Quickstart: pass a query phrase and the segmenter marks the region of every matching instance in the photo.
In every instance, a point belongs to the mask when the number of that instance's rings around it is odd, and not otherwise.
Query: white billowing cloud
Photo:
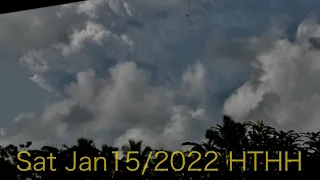
[[[308,41],[308,38],[313,37],[318,37],[319,39],[320,33],[320,26],[315,19],[308,19],[303,22],[303,23],[299,25],[296,36],[298,41],[302,42],[303,41]]]
[[[181,142],[186,138],[199,138],[203,135],[197,136],[193,133],[192,128],[195,124],[199,126],[204,125],[205,110],[200,108],[194,110],[183,104],[177,104],[176,100],[183,90],[178,86],[174,85],[162,86],[150,84],[150,77],[148,72],[137,67],[135,63],[131,62],[121,63],[109,69],[109,74],[103,78],[96,77],[95,72],[91,69],[77,73],[75,82],[65,86],[65,92],[71,97],[46,106],[43,112],[37,114],[33,113],[20,114],[14,122],[13,126],[7,130],[7,134],[1,137],[5,140],[19,141],[22,142],[29,139],[38,140],[50,140],[89,134],[102,134],[114,141],[116,145],[128,139],[141,139],[147,142],[153,141],[153,144],[157,147],[179,148]],[[200,62],[194,67],[199,67],[193,72],[192,68],[187,70],[181,80],[181,84],[187,82],[191,82],[195,84],[201,84],[204,78],[205,69]],[[204,90],[197,87],[200,92]],[[141,137],[141,133],[146,136]]]
[[[107,30],[101,24],[97,24],[90,21],[89,20],[86,24],[85,28],[80,31],[75,31],[71,36],[70,44],[60,44],[56,45],[58,49],[62,51],[61,53],[65,56],[85,50],[84,48],[88,48],[89,47],[84,47],[88,44],[93,43],[96,45],[103,46],[110,45],[112,43],[113,46],[120,45],[125,45],[129,46],[133,44],[133,42],[124,34],[118,36]]]
[[[36,83],[40,86],[61,93],[63,86],[70,82],[63,79],[68,79],[78,72],[91,68],[97,69],[100,68],[109,68],[107,67],[103,67],[106,62],[102,62],[102,58],[107,61],[107,57],[111,57],[120,61],[128,56],[127,54],[131,52],[132,41],[125,35],[118,36],[107,30],[100,24],[97,24],[89,21],[85,25],[83,30],[74,32],[70,37],[70,43],[61,43],[53,44],[51,48],[31,51],[21,58],[20,63],[30,71],[36,73],[32,79]],[[92,58],[88,53],[87,50],[93,49],[101,49],[104,47],[112,47],[112,49],[105,49],[101,55],[100,60],[99,58],[95,59],[95,54]]]
[[[205,119],[203,112],[194,118],[193,114],[198,113],[204,109],[198,109],[195,111],[190,110],[184,106],[176,106],[172,108],[172,110],[169,121],[161,132],[157,132],[147,129],[137,128],[133,128],[126,131],[126,133],[121,136],[117,137],[115,141],[115,145],[120,146],[128,143],[128,139],[138,140],[136,141],[142,140],[144,144],[150,146],[154,148],[162,148],[177,149],[181,148],[180,144],[186,140],[199,140],[203,137],[195,137],[195,134],[191,130],[194,126],[200,123]]]
[[[320,88],[318,79],[320,75],[320,65],[319,60],[320,50],[310,42],[310,38],[316,38],[320,36],[320,26],[313,21],[308,20],[299,25],[295,42],[290,42],[285,39],[275,41],[273,46],[260,52],[255,67],[259,73],[253,77],[242,86],[225,102],[224,111],[236,119],[242,120],[255,120],[258,118],[277,126],[286,129],[295,129],[303,131],[319,130],[320,121],[318,120],[320,111],[318,109],[319,105],[319,96]]]
[[[64,23],[67,18],[69,24],[64,24],[65,32],[47,30],[53,34],[59,33],[63,34],[63,38],[54,37],[44,48],[35,47],[23,56],[21,60],[22,64],[33,73],[37,73],[37,83],[41,86],[62,93],[63,87],[73,81],[76,73],[92,67],[100,76],[106,73],[107,69],[118,62],[132,61],[149,65],[157,71],[156,78],[163,80],[169,78],[176,80],[180,77],[186,67],[195,63],[197,59],[212,69],[210,76],[215,78],[207,88],[212,89],[217,88],[221,91],[236,85],[239,80],[231,80],[220,82],[223,78],[244,80],[250,73],[248,63],[259,50],[260,45],[252,41],[248,42],[246,38],[229,38],[230,34],[234,34],[238,31],[252,31],[255,27],[257,18],[268,19],[271,14],[264,14],[252,16],[250,11],[244,6],[235,11],[224,12],[219,9],[227,6],[229,2],[225,2],[206,0],[197,1],[189,0],[175,0],[155,1],[135,0],[131,1],[123,0],[99,0],[71,4],[49,11],[50,17],[58,19]],[[39,22],[43,27],[46,21],[44,17]],[[241,21],[235,20],[234,16],[241,17]],[[230,70],[231,67],[232,73],[224,73],[226,69]],[[248,0],[248,4],[253,3]]]
[[[93,1],[87,1],[78,5],[77,13],[82,14],[80,13],[84,13],[86,14],[91,18],[97,18],[97,17],[96,13],[97,15],[96,8],[99,6],[104,6],[105,3],[104,0],[97,0]],[[64,6],[68,8],[69,7],[73,5],[74,4],[70,4],[70,6]]]
[[[183,84],[188,92],[187,93],[189,97],[202,97],[206,95],[206,77],[205,79],[206,73],[204,66],[201,63],[197,62],[198,63],[194,66],[193,67],[189,67],[189,69],[184,75],[183,73],[182,81],[183,79]]]
[[[181,136],[187,131],[192,134],[188,126],[179,128],[179,124],[187,125],[190,119],[201,119],[205,111],[200,107],[196,110],[187,106],[190,97],[199,101],[205,101],[205,74],[204,65],[199,62],[185,71],[181,67],[172,77],[178,80],[177,84],[168,81],[168,85],[150,85],[150,81],[153,81],[152,72],[148,73],[137,67],[136,63],[123,63],[129,61],[146,62],[151,64],[156,64],[158,60],[171,63],[172,58],[176,59],[185,58],[187,62],[186,67],[193,63],[192,57],[178,53],[198,45],[192,43],[192,38],[187,42],[192,46],[180,49],[177,54],[163,53],[168,50],[174,52],[170,46],[177,47],[185,43],[184,38],[190,37],[195,29],[190,29],[190,20],[184,16],[189,7],[180,8],[178,2],[168,1],[162,4],[161,8],[150,2],[137,1],[129,4],[124,1],[86,1],[88,2],[64,6],[56,16],[61,19],[66,15],[87,14],[81,23],[71,21],[70,25],[65,26],[69,29],[65,41],[53,42],[49,47],[32,49],[21,58],[20,63],[33,74],[32,80],[40,86],[48,90],[59,94],[70,100],[64,100],[58,104],[69,101],[75,103],[65,108],[67,112],[61,112],[57,109],[53,109],[51,114],[46,115],[46,119],[50,119],[49,124],[54,127],[51,123],[55,122],[64,127],[58,132],[47,133],[47,137],[60,137],[64,135],[74,136],[108,132],[111,140],[132,128],[138,128],[158,134],[165,134],[167,139],[179,139],[172,143],[168,143],[176,147],[178,140],[182,141],[187,136]],[[24,118],[28,122],[38,121],[43,131],[49,120],[44,121],[41,113],[32,118]],[[155,16],[154,12],[172,14],[173,18],[167,19]],[[7,138],[14,137],[15,127],[13,127]],[[181,116],[176,112],[178,107],[184,109]],[[25,135],[26,139],[34,139],[33,134]],[[26,125],[21,133],[28,133],[28,127]],[[85,110],[84,118],[79,114]],[[179,70],[183,79],[179,80]],[[186,119],[179,121],[179,117]],[[174,129],[180,132],[175,134]],[[124,27],[125,22],[130,23]],[[45,112],[51,111],[45,108]],[[152,15],[154,19],[149,19]],[[186,32],[184,28],[189,28]],[[106,77],[107,73],[111,77]]]
[[[317,99],[313,89],[298,87],[297,81],[287,79],[291,75],[298,79],[298,73],[310,69],[301,65],[306,63],[300,59],[310,59],[317,50],[307,51],[309,45],[303,38],[317,35],[315,23],[311,22],[302,24],[297,32],[298,41],[294,43],[281,39],[290,20],[301,19],[310,11],[317,10],[317,5],[307,1],[303,4],[294,0],[290,5],[300,10],[290,12],[285,1],[265,1],[261,4],[248,0],[240,4],[233,1],[205,0],[94,0],[58,7],[3,16],[0,22],[0,41],[5,42],[1,47],[20,49],[18,53],[23,53],[20,61],[24,68],[30,72],[31,80],[43,88],[60,95],[61,100],[47,106],[40,112],[21,114],[11,126],[3,130],[1,142],[23,142],[27,140],[37,140],[37,142],[59,142],[71,140],[80,136],[92,137],[100,142],[113,143],[119,145],[131,138],[145,140],[147,145],[175,148],[185,140],[197,140],[204,136],[204,129],[216,123],[221,104],[228,95],[248,78],[253,68],[258,70],[256,75],[228,99],[225,105],[225,111],[240,120],[252,117],[272,117],[278,110],[284,124],[291,118],[289,112],[294,111],[304,117],[305,107],[298,107],[297,100],[289,100],[294,96],[301,97],[303,102],[313,102],[302,94],[303,89],[314,94],[313,100]],[[299,66],[291,62],[291,56],[298,57]],[[316,70],[311,73],[302,73],[314,78]],[[250,63],[257,63],[258,67],[250,67]],[[284,83],[291,83],[290,87],[284,87]],[[264,105],[268,101],[269,105]]]
[[[39,74],[34,74],[31,78],[30,76],[30,80],[37,84],[42,88],[50,92],[52,91],[51,87],[44,81],[46,81],[43,77],[38,75]]]
[[[92,129],[96,131],[107,128],[114,129],[121,128],[119,129],[130,127],[133,125],[139,125],[147,127],[152,126],[157,126],[159,122],[159,128],[161,128],[162,121],[166,121],[166,117],[168,116],[168,112],[173,102],[171,90],[164,87],[153,86],[149,86],[149,81],[148,76],[145,72],[138,69],[134,63],[129,62],[115,67],[116,68],[110,70],[110,79],[106,82],[106,86],[104,86],[97,96],[97,101],[93,103],[93,108],[95,109],[95,113],[99,114],[98,121],[93,125]],[[106,118],[109,118],[106,125]]]

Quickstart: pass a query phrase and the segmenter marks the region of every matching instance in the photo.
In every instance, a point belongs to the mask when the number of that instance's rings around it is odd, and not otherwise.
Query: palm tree
[[[274,134],[276,130],[272,127],[265,125],[263,121],[259,120],[258,119],[257,123],[251,122],[248,123],[248,127],[247,136],[249,140],[250,151],[251,150],[265,150],[271,147],[272,147],[272,143],[276,142],[273,140]]]
[[[223,125],[217,125],[216,127],[212,127],[206,131],[206,133],[205,137],[209,140],[209,144],[213,143],[219,147],[221,151],[225,150],[232,151],[240,151],[244,150],[247,146],[248,145],[246,137],[246,132],[247,132],[246,128],[247,124],[243,123],[235,122],[231,117],[227,116],[223,116]]]
[[[173,163],[169,162],[173,153],[174,152],[162,149],[153,150],[149,146],[143,147],[141,141],[135,141],[131,140],[121,148],[125,156],[122,160],[118,160],[115,152],[120,149],[105,144],[98,148],[95,145],[93,141],[85,138],[78,139],[76,144],[70,147],[66,146],[59,148],[51,146],[44,146],[39,149],[30,149],[31,141],[25,144],[4,146],[0,146],[0,179],[11,180],[56,180],[67,179],[90,180],[121,180],[125,179],[150,180],[192,180],[196,179],[203,180],[215,179],[246,180],[255,180],[259,179],[268,180],[277,180],[289,178],[304,178],[313,179],[318,173],[317,165],[320,161],[320,132],[297,133],[293,131],[282,131],[266,125],[262,121],[245,123],[236,122],[228,116],[223,116],[223,125],[218,125],[207,130],[205,135],[208,140],[200,143],[192,142],[185,142],[181,144],[184,146],[191,146],[190,150],[184,151],[180,154],[175,156]],[[243,150],[251,150],[269,151],[271,158],[275,159],[278,154],[274,151],[288,151],[290,158],[297,157],[297,151],[302,151],[302,172],[296,172],[297,168],[297,163],[293,163],[289,164],[289,172],[284,172],[276,171],[277,164],[270,164],[271,171],[267,172],[263,171],[253,172],[253,163],[251,156],[247,155],[247,165],[246,169],[242,168],[242,163],[233,163],[233,172],[229,172],[230,164],[228,164],[228,152],[233,151],[233,158],[240,159]],[[27,165],[17,159],[17,155],[20,150],[28,151],[32,157],[24,157],[32,162],[34,157],[39,156],[47,156],[51,153],[57,158],[54,164],[58,171],[54,172],[46,171],[39,172],[32,170],[24,172],[17,169],[17,165],[22,166]],[[107,171],[101,171],[79,172],[81,171],[68,172],[64,170],[64,166],[70,166],[74,150],[78,157],[83,156],[95,157],[102,156],[107,158]],[[212,155],[206,158],[205,155],[214,151],[218,153],[218,159],[208,168],[218,167],[220,171],[214,172],[193,172],[186,170],[192,163],[194,168],[203,168],[213,159]],[[136,167],[135,163],[130,164],[125,162],[128,157],[129,151],[137,152],[129,155],[130,158],[135,158],[140,162],[140,166],[136,171],[132,172],[128,171],[127,164],[132,168]],[[151,151],[154,154],[160,151],[164,151],[157,158],[153,157],[150,159],[148,168],[142,176],[141,171]],[[163,161],[159,168],[168,168],[168,171],[164,172],[155,171],[155,166]],[[173,165],[178,169],[185,159],[185,167],[180,171],[176,171],[170,166]],[[264,169],[265,165],[264,160],[260,160],[258,166],[258,170]],[[117,163],[118,171],[114,170]],[[163,160],[167,155],[167,161]],[[198,163],[194,163],[197,159]]]
[[[134,169],[137,167],[138,169],[133,172],[127,172],[129,176],[135,177],[135,179],[139,178],[141,174],[141,169],[142,171],[143,167],[147,160],[149,153],[153,150],[148,146],[147,145],[144,149],[142,146],[142,141],[137,141],[137,142],[131,139],[129,140],[129,144],[123,145],[121,148],[123,152],[124,156],[124,157],[122,160],[122,162],[126,162],[126,166],[125,169],[128,170],[130,170],[126,167],[129,167]],[[134,161],[128,162],[129,158],[133,158],[137,159],[139,163],[133,162]]]

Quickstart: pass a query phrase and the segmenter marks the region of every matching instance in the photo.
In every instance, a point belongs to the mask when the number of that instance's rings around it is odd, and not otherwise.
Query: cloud
[[[206,66],[211,66],[216,77],[226,73],[220,72],[232,67],[238,73],[233,73],[229,76],[239,73],[241,77],[236,75],[233,77],[240,77],[243,82],[249,74],[250,67],[246,61],[252,60],[260,49],[258,44],[248,40],[246,33],[253,37],[262,35],[269,24],[270,19],[275,19],[272,14],[256,14],[249,6],[253,6],[252,1],[247,1],[248,7],[239,6],[236,10],[225,12],[220,10],[224,8],[235,9],[226,1],[218,1],[214,3],[208,0],[195,1],[189,0],[169,0],[161,2],[140,0],[132,1],[100,0],[96,1],[87,1],[83,3],[76,3],[49,10],[48,17],[39,20],[39,26],[44,27],[46,21],[49,17],[55,19],[52,23],[58,26],[63,25],[64,30],[48,29],[49,32],[55,35],[45,46],[36,46],[22,57],[21,61],[27,69],[36,74],[41,80],[36,81],[39,85],[62,93],[63,87],[73,81],[76,73],[92,67],[99,74],[104,74],[108,68],[120,61],[131,61],[150,66],[157,70],[156,78],[160,80],[180,77],[186,67],[195,63],[196,59],[200,60]],[[273,4],[280,9],[273,26],[278,26],[286,23],[291,16],[297,15],[283,10],[283,3]],[[63,39],[56,37],[56,34],[65,34]],[[235,18],[235,16],[242,17],[241,21]],[[273,9],[269,5],[264,8]],[[226,87],[234,86],[234,82]],[[268,23],[261,24],[264,20]],[[295,2],[297,6],[302,4]],[[313,4],[308,1],[307,5]],[[262,28],[257,30],[258,25]],[[48,38],[42,37],[43,41]],[[35,12],[39,14],[44,12]]]
[[[205,111],[199,108],[194,110],[183,104],[176,104],[179,95],[190,92],[183,92],[180,86],[162,86],[150,84],[150,77],[148,72],[137,67],[135,63],[131,62],[121,63],[109,69],[109,74],[104,78],[98,78],[92,69],[77,73],[77,80],[64,88],[69,96],[69,98],[48,105],[40,114],[30,113],[22,114],[15,119],[13,126],[2,138],[15,140],[19,135],[19,142],[28,139],[39,140],[51,140],[55,138],[63,138],[67,136],[73,136],[98,133],[113,137],[120,136],[114,140],[115,144],[119,144],[124,137],[136,139],[144,137],[137,136],[141,131],[151,132],[149,137],[153,137],[153,141],[170,148],[180,146],[177,143],[193,133],[189,130],[196,124],[201,126],[201,120],[205,115]],[[204,77],[204,68],[199,62],[194,73],[190,67],[183,76],[181,84],[189,83],[198,84],[202,82]],[[197,91],[203,91],[203,89],[197,87],[190,87],[193,96],[193,88]],[[163,141],[162,136],[167,140]]]
[[[223,103],[228,97],[223,110],[240,120],[247,118],[260,117],[271,123],[276,122],[270,119],[278,113],[278,117],[284,121],[282,126],[290,127],[289,120],[291,111],[299,112],[296,107],[298,100],[291,100],[292,96],[307,99],[305,93],[313,93],[314,97],[302,102],[315,102],[316,96],[315,90],[300,87],[302,78],[298,74],[303,73],[313,79],[317,70],[305,73],[310,68],[301,60],[295,60],[301,64],[291,63],[291,56],[297,56],[296,59],[309,59],[316,55],[318,49],[308,50],[310,43],[304,39],[317,34],[315,22],[304,22],[299,26],[296,41],[292,42],[293,32],[301,22],[310,12],[318,12],[319,3],[312,1],[294,1],[289,4],[284,1],[265,1],[259,4],[252,0],[239,3],[233,1],[191,0],[142,0],[94,0],[85,2],[1,16],[0,38],[4,43],[0,46],[21,54],[20,63],[30,74],[30,80],[61,98],[55,102],[49,104],[39,111],[19,115],[11,126],[3,130],[1,142],[23,142],[27,140],[36,140],[43,143],[60,143],[69,142],[80,136],[91,137],[99,141],[119,145],[130,138],[141,139],[157,147],[164,146],[176,149],[183,140],[198,140],[203,138],[205,129],[219,121]],[[301,113],[293,118],[309,118],[304,107],[300,107]],[[289,87],[284,86],[285,82],[292,83]],[[287,80],[291,76],[298,80]],[[311,40],[315,45],[316,39]]]
[[[195,125],[199,126],[205,118],[203,113],[203,109],[198,109],[195,111],[193,111],[184,106],[174,106],[172,110],[169,121],[161,131],[153,131],[152,129],[140,128],[136,128],[128,129],[124,134],[120,136],[115,139],[115,146],[121,146],[128,143],[128,139],[138,140],[136,141],[142,140],[144,144],[150,146],[154,148],[159,148],[177,149],[181,148],[180,143],[187,139],[190,140],[198,140],[203,138],[194,136],[197,131],[190,131]],[[194,114],[199,114],[195,118]]]
[[[319,86],[317,80],[320,74],[318,59],[320,52],[318,48],[308,40],[311,38],[320,38],[319,24],[313,20],[306,20],[300,24],[297,30],[295,42],[291,42],[286,39],[279,40],[275,40],[270,48],[265,49],[259,53],[258,59],[254,67],[258,73],[240,87],[226,102],[224,106],[225,112],[240,120],[245,120],[259,118],[278,127],[285,129],[294,129],[302,131],[313,131],[318,130],[319,126],[318,120],[319,114],[318,106],[319,96]]]

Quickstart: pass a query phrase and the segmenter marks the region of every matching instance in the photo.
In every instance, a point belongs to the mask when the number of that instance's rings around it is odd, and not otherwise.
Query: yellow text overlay
[[[261,170],[262,165],[264,171],[269,171],[271,166],[276,168],[279,171],[289,171],[289,163],[296,163],[298,171],[301,171],[301,151],[294,153],[296,157],[289,158],[289,152],[285,151],[268,152],[266,151],[254,151],[232,152],[227,153],[226,157],[224,157],[216,151],[208,151],[204,153],[201,153],[197,151],[185,152],[180,151],[168,152],[164,151],[150,152],[147,157],[142,157],[138,151],[127,151],[124,161],[119,160],[119,151],[113,151],[112,164],[113,167],[107,167],[108,162],[107,161],[111,159],[102,156],[98,157],[91,157],[85,156],[79,157],[76,152],[72,152],[72,165],[63,168],[67,171],[95,171],[102,170],[106,171],[111,169],[117,171],[119,170],[119,163],[127,163],[126,167],[128,171],[141,171],[142,175],[144,174],[146,170],[153,163],[153,171],[169,171],[169,169],[176,171],[195,171],[200,172],[219,171],[218,165],[225,162],[229,168],[229,171],[233,171],[235,167],[239,167],[239,163],[243,171],[251,170],[256,171]],[[16,167],[21,171],[58,171],[54,166],[54,162],[57,158],[51,153],[46,157],[38,156],[34,157],[27,151],[20,151],[17,156],[20,165]],[[20,167],[23,163],[24,167]]]

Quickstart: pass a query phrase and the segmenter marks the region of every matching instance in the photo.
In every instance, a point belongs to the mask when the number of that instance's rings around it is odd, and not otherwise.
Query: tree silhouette
[[[94,141],[86,138],[79,138],[76,144],[69,147],[65,145],[61,148],[50,146],[44,146],[39,149],[32,149],[32,141],[25,144],[0,146],[0,179],[9,180],[59,180],[66,179],[89,180],[118,180],[122,179],[155,180],[192,180],[196,179],[207,180],[211,179],[250,180],[264,179],[267,180],[275,180],[287,178],[305,178],[314,179],[318,169],[317,165],[320,163],[320,132],[314,132],[298,133],[292,130],[288,131],[278,130],[272,127],[265,125],[263,121],[241,123],[234,121],[230,116],[223,116],[221,125],[217,125],[208,129],[205,134],[206,141],[200,143],[194,142],[182,142],[182,146],[190,147],[189,149],[181,152],[174,151],[174,152],[162,149],[153,149],[148,146],[144,147],[142,141],[137,141],[131,140],[120,148],[121,152],[115,147],[104,144],[101,148],[96,147]],[[37,171],[41,166],[34,167],[36,156],[49,157],[50,155],[57,158],[53,161],[56,171],[49,170],[50,162],[46,161],[44,164],[46,169],[42,171]],[[77,166],[83,162],[79,158],[85,156],[92,160],[89,164],[82,165],[82,168],[88,168],[91,164],[91,170],[87,171],[82,171],[78,168],[74,171],[68,172],[64,167],[72,167],[74,163],[73,160],[74,152],[76,152],[77,158]],[[243,158],[243,151],[260,151],[265,154],[260,154],[257,162],[255,163],[253,154],[246,154],[246,166],[244,167],[242,162],[233,162],[232,159],[239,159]],[[28,171],[21,171],[17,167],[24,169],[29,165],[19,159],[18,154],[23,151],[28,152],[30,156],[26,154],[21,155],[20,158],[30,161],[32,165]],[[298,163],[294,162],[286,164],[285,159],[287,155],[289,159],[296,159],[299,155],[301,151],[301,171],[299,171]],[[265,151],[268,151],[268,155],[269,159],[279,159],[280,153],[282,157],[281,169],[277,162],[266,163]],[[105,158],[105,161],[94,161],[95,156]],[[138,168],[136,163],[133,158],[139,162],[140,166]],[[265,170],[268,163],[268,171]],[[124,156],[120,158],[122,152]],[[216,161],[211,161],[216,157]],[[287,167],[289,171],[284,171]],[[94,169],[95,164],[98,168]],[[207,167],[207,171],[203,170]]]

